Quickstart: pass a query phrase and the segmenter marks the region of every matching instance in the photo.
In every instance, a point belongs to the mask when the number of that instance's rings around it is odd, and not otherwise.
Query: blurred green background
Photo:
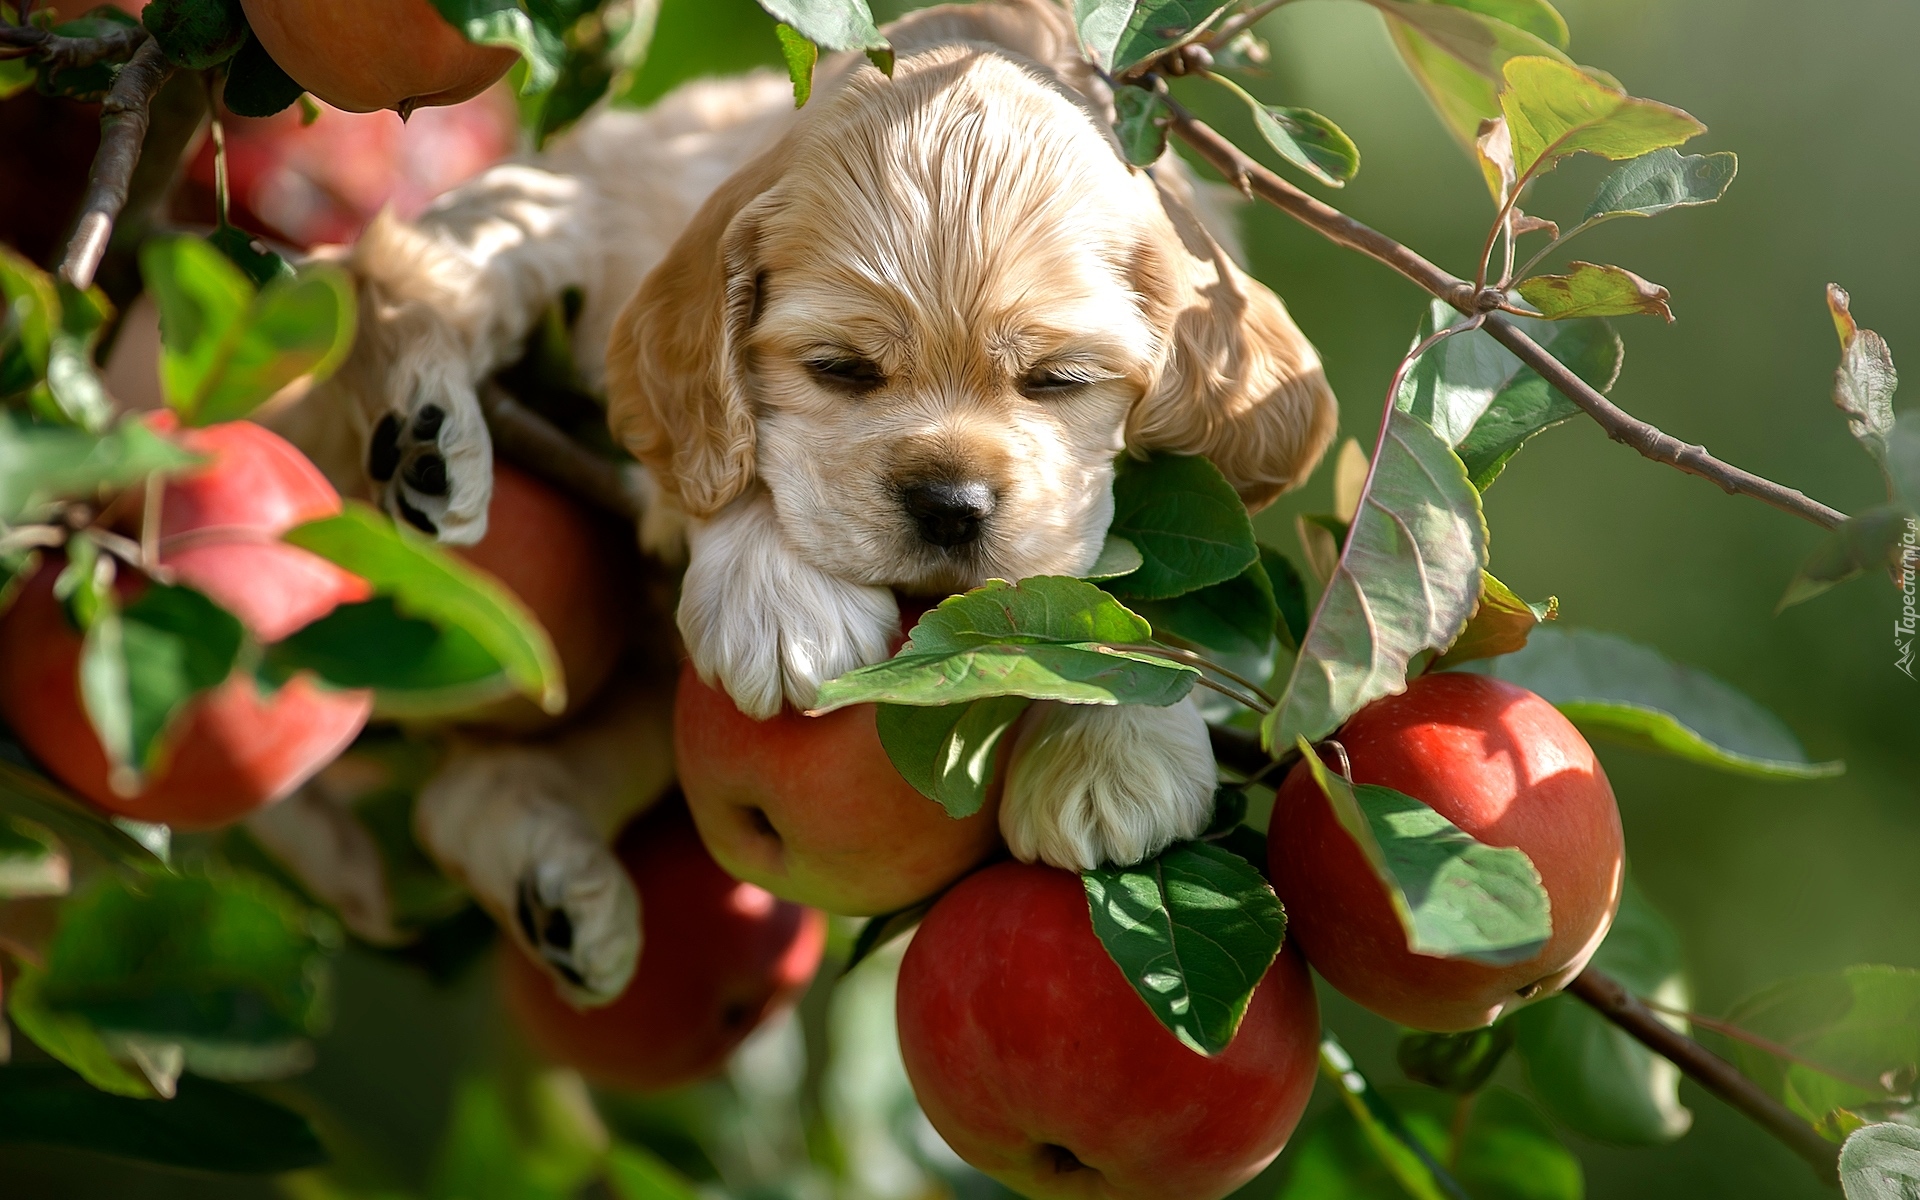
[[[1776,617],[1772,606],[1817,532],[1794,519],[1644,460],[1577,420],[1532,443],[1488,495],[1496,573],[1527,597],[1559,596],[1564,622],[1625,634],[1720,675],[1786,718],[1816,758],[1846,758],[1844,778],[1793,786],[1748,781],[1604,746],[1601,752],[1620,796],[1635,876],[1684,937],[1698,1009],[1716,1013],[1758,986],[1787,975],[1868,961],[1920,967],[1920,686],[1893,669],[1895,594],[1881,579],[1860,580]],[[1576,60],[1611,70],[1632,92],[1685,107],[1712,129],[1688,149],[1738,151],[1741,175],[1718,207],[1611,223],[1578,243],[1577,256],[1620,263],[1670,288],[1679,322],[1621,321],[1629,353],[1614,400],[1684,439],[1851,512],[1878,498],[1878,479],[1827,399],[1837,348],[1821,290],[1831,280],[1850,288],[1860,323],[1887,336],[1897,357],[1920,365],[1920,160],[1912,144],[1920,113],[1907,62],[1920,37],[1920,7],[1898,0],[1818,5],[1796,0],[1564,0]],[[1327,113],[1359,142],[1364,169],[1336,204],[1465,275],[1492,211],[1477,173],[1403,71],[1373,10],[1358,4],[1300,0],[1266,23],[1276,56],[1258,94]],[[302,1088],[354,1126],[365,1153],[416,1186],[430,1176],[462,1072],[516,1058],[483,968],[442,991],[416,971],[356,950],[342,960],[338,1023]],[[834,1000],[817,988],[797,1024],[762,1040],[733,1079],[681,1104],[615,1111],[615,1127],[660,1131],[716,1096],[764,1115],[766,1146],[733,1131],[742,1162],[775,1154],[826,1106],[848,1127],[894,1131],[843,1147],[876,1181],[846,1195],[886,1195],[883,1176],[945,1178],[960,1196],[997,1194],[920,1146],[899,1107],[897,1066],[887,1060],[885,964],[874,964],[869,983]],[[1270,209],[1251,208],[1245,216],[1254,272],[1282,293],[1322,353],[1343,405],[1343,432],[1371,443],[1385,386],[1422,310],[1423,296],[1384,268],[1334,247]],[[1739,1116],[1687,1085],[1694,1131],[1666,1148],[1622,1151],[1577,1141],[1593,1198],[1828,1196],[1808,1169]],[[636,98],[654,97],[679,78],[774,61],[772,31],[750,0],[668,0]],[[105,1166],[56,1151],[0,1150],[0,1195],[30,1197],[260,1196],[278,1194],[269,1182],[217,1181]],[[1391,1027],[1328,994],[1327,1018],[1378,1082],[1397,1082]],[[1578,212],[1601,169],[1578,160],[1548,180],[1528,210],[1553,218]],[[1331,508],[1326,472],[1261,519],[1268,541],[1293,549],[1292,514]],[[1257,142],[1240,112],[1195,98],[1197,107],[1245,145]],[[831,1040],[844,1051],[829,1080],[792,1057]],[[811,1184],[770,1183],[741,1195],[812,1197]],[[864,1087],[874,1105],[850,1116],[846,1097]],[[1243,1196],[1270,1196],[1277,1173]]]

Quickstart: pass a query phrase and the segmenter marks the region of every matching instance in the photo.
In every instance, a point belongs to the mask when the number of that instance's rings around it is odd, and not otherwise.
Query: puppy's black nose
[[[979,537],[982,521],[994,510],[993,492],[986,483],[933,480],[910,484],[902,492],[904,508],[916,523],[923,539],[936,546],[952,548],[971,543]]]

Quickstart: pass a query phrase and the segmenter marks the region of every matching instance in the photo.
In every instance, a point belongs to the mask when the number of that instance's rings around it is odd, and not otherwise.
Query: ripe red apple
[[[192,828],[217,827],[290,793],[353,740],[370,714],[370,693],[332,690],[300,675],[269,696],[243,671],[193,699],[176,720],[165,759],[136,796],[120,796],[109,783],[109,763],[84,711],[77,678],[82,643],[52,591],[62,563],[48,561],[0,622],[0,714],[41,762],[67,785],[105,809],[136,819]],[[255,640],[274,642],[344,603],[366,598],[365,582],[277,538],[294,524],[340,511],[340,499],[312,464],[278,436],[248,422],[178,432],[182,445],[213,460],[207,466],[169,481],[162,494],[160,560],[182,584],[199,589],[236,616]],[[151,419],[164,432],[174,428],[170,414]]]
[[[623,530],[551,486],[497,459],[486,536],[474,546],[452,548],[457,555],[498,579],[527,605],[552,638],[567,688],[567,715],[580,711],[597,695],[616,665],[636,612],[645,609],[637,595],[637,553],[630,528]],[[472,719],[500,729],[523,732],[551,726],[558,717],[545,714],[530,700],[518,696],[475,713]]]
[[[1285,948],[1254,993],[1238,1033],[1225,1051],[1209,1059],[1187,1048],[1160,1024],[1111,959],[1092,929],[1084,887],[1075,873],[1009,861],[972,875],[940,899],[917,931],[905,955],[897,987],[899,1036],[907,1073],[928,1119],[962,1159],[1032,1200],[1215,1200],[1248,1181],[1278,1154],[1300,1119],[1315,1079],[1320,1020],[1311,981],[1299,954]]]
[[[338,108],[360,112],[392,108],[408,114],[415,106],[451,105],[474,96],[505,74],[519,56],[513,49],[472,44],[426,0],[240,0],[255,36],[280,67],[312,95]]]
[[[1520,687],[1481,674],[1441,673],[1416,678],[1405,693],[1377,701],[1358,712],[1335,736],[1347,752],[1354,782],[1387,786],[1426,803],[1468,834],[1489,845],[1518,847],[1533,860],[1550,899],[1553,935],[1538,956],[1506,967],[1413,954],[1386,894],[1303,764],[1297,765],[1278,791],[1268,842],[1272,877],[1289,915],[1289,931],[1314,967],[1341,993],[1384,1017],[1418,1029],[1445,1033],[1483,1027],[1524,1001],[1556,992],[1582,969],[1607,932],[1621,893],[1624,853],[1622,830],[1612,789],[1591,748],[1570,722],[1548,702]]]
[[[683,805],[671,800],[627,825],[616,848],[642,899],[643,944],[637,971],[624,992],[610,1005],[580,1012],[560,997],[551,979],[516,949],[502,950],[503,986],[508,1005],[528,1038],[545,1057],[575,1068],[597,1083],[630,1090],[658,1092],[713,1074],[752,1030],[797,998],[819,966],[827,924],[822,913],[778,900],[763,889],[728,877],[704,851]]]
[[[675,705],[675,750],[681,783],[700,834],[713,857],[734,877],[756,883],[782,898],[847,915],[872,915],[898,910],[932,895],[987,857],[998,845],[999,783],[994,782],[980,811],[957,821],[906,782],[893,767],[878,737],[873,705],[857,705],[813,718],[787,710],[763,722],[743,715],[726,694],[705,684],[689,664],[682,669]]]

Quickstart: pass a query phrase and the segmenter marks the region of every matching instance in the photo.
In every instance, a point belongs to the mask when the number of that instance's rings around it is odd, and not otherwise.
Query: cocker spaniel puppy
[[[1315,354],[1276,296],[1238,268],[1174,155],[1143,171],[1124,162],[1111,133],[1111,95],[1080,56],[1067,9],[1045,0],[989,0],[916,12],[887,30],[900,58],[891,79],[853,55],[826,63],[808,107],[795,114],[783,81],[767,75],[687,87],[645,113],[599,112],[536,164],[495,168],[411,225],[381,220],[345,258],[364,284],[362,341],[334,386],[353,397],[356,421],[333,440],[364,452],[370,486],[396,515],[456,543],[483,533],[492,460],[474,389],[512,356],[540,313],[568,288],[585,295],[575,346],[582,375],[605,386],[612,430],[645,468],[652,500],[642,540],[667,553],[683,528],[689,560],[677,619],[694,666],[755,717],[812,705],[820,682],[886,657],[899,620],[895,593],[942,595],[996,578],[1084,573],[1099,554],[1111,516],[1115,456],[1156,451],[1207,455],[1255,507],[1305,478],[1333,435],[1336,408]],[[1012,746],[1001,827],[1014,854],[1071,868],[1138,860],[1204,827],[1216,777],[1203,721],[1190,701],[1165,708],[1035,705]],[[530,861],[489,865],[488,878],[541,874]]]

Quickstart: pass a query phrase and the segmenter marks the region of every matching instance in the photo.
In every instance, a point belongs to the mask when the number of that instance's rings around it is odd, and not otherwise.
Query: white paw
[[[395,367],[388,392],[396,406],[375,421],[366,450],[366,466],[384,507],[396,518],[451,544],[473,544],[485,535],[492,488],[492,452],[490,436],[464,360],[422,351]]]
[[[1171,843],[1200,835],[1210,818],[1216,771],[1205,723],[1190,698],[1168,707],[1133,705],[1106,706],[1039,703],[1024,718],[1014,745],[1000,815],[1002,835],[1015,858],[1079,871],[1109,863],[1127,866],[1152,856]]]
[[[615,1000],[630,980],[641,949],[639,897],[623,867],[579,810],[563,801],[572,786],[562,764],[540,748],[465,749],[456,752],[420,793],[415,813],[416,832],[422,845],[448,873],[459,879],[532,958],[546,966],[577,1004],[604,1004]]]
[[[899,623],[898,603],[890,590],[851,582],[826,574],[798,558],[781,538],[770,500],[761,497],[735,504],[709,520],[689,527],[690,563],[683,585],[677,620],[692,663],[702,678],[722,687],[744,714],[764,720],[780,712],[785,702],[802,711],[812,707],[821,683],[861,666],[885,660]]]

